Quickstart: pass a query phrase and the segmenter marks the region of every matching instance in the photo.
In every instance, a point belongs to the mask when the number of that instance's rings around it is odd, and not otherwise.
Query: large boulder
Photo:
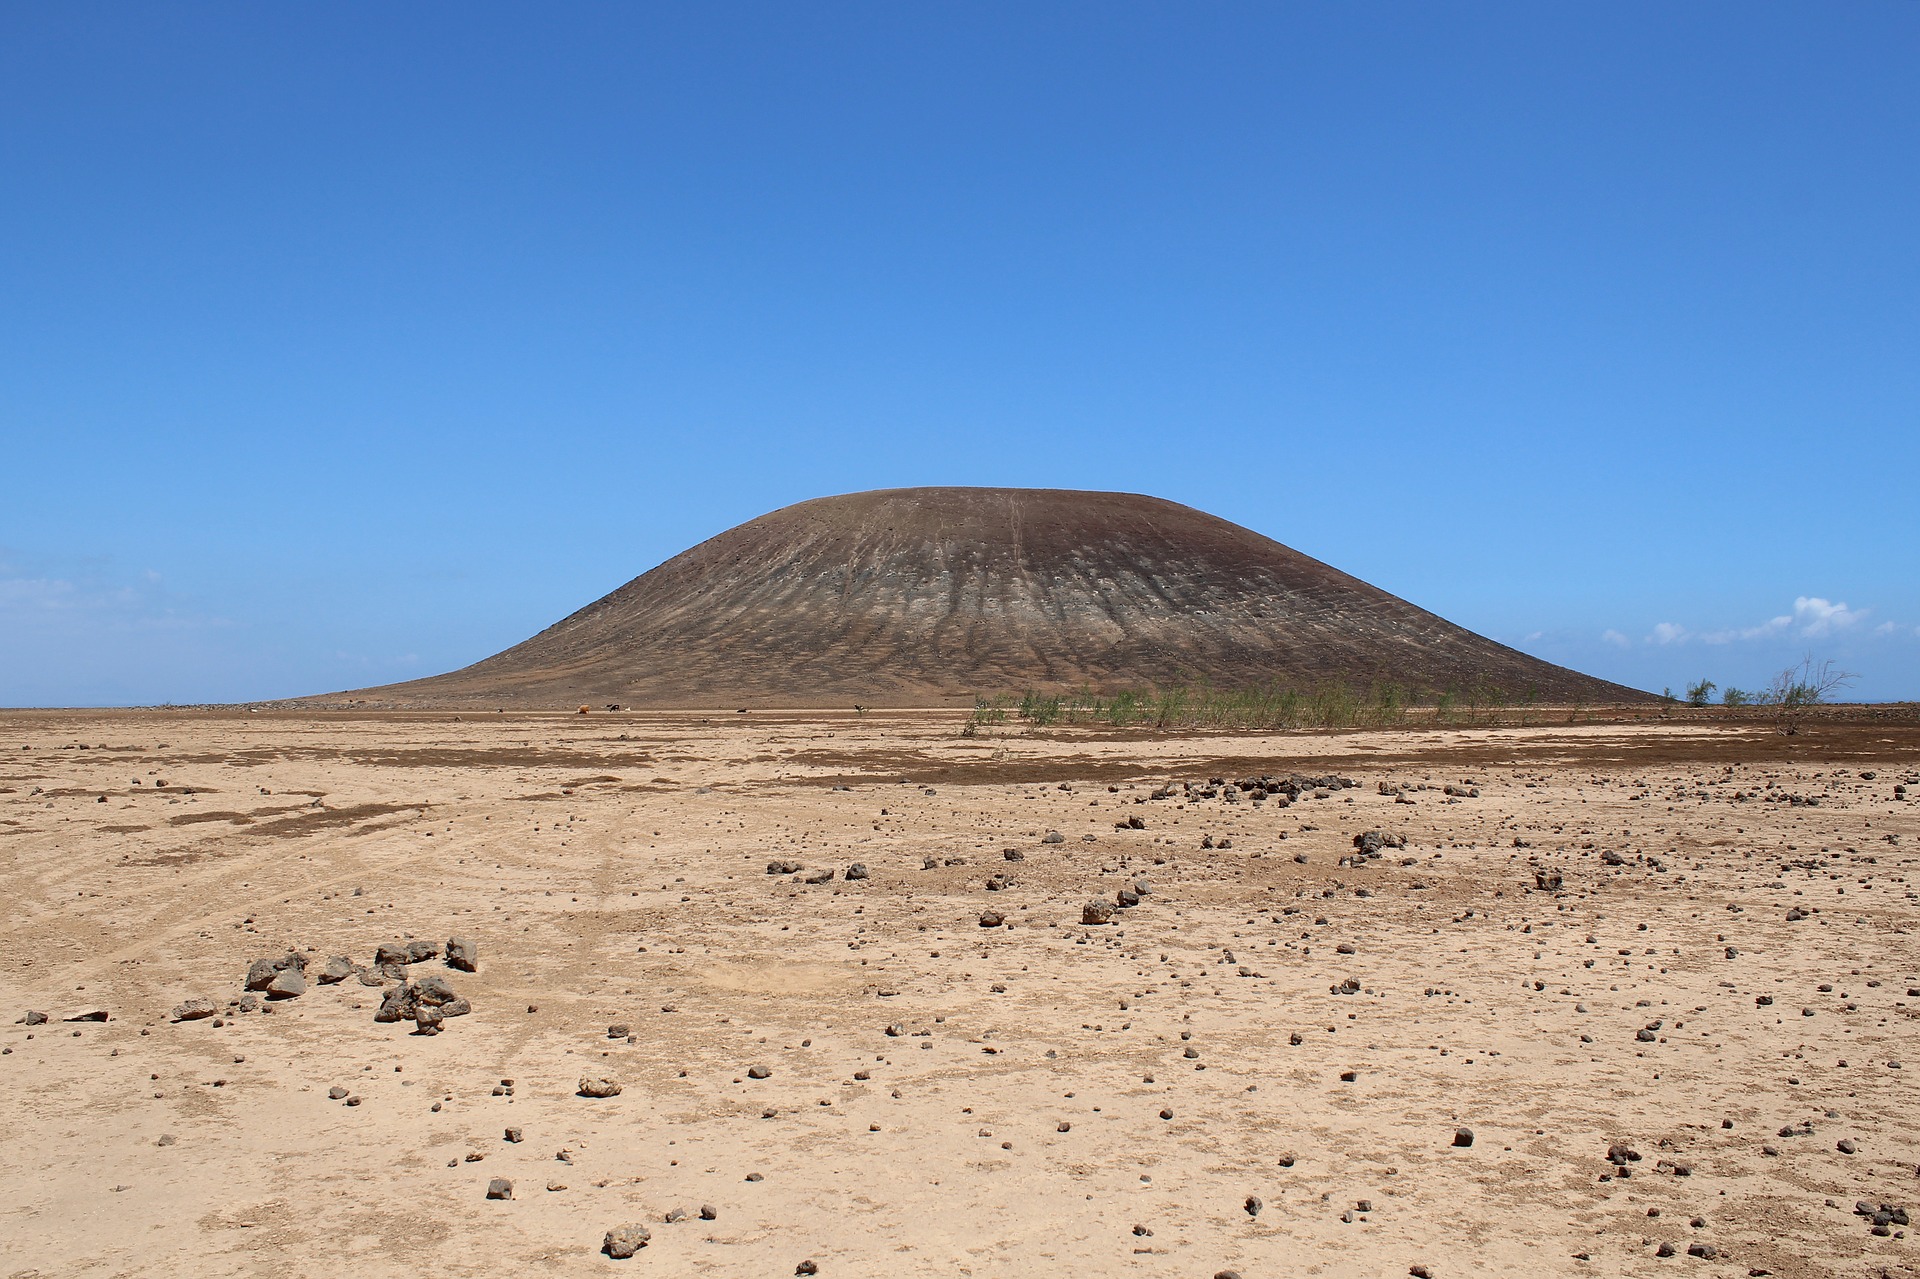
[[[268,991],[279,975],[290,971],[300,978],[300,990],[305,991],[304,974],[307,959],[297,952],[290,950],[278,959],[258,958],[250,965],[244,987],[249,991]]]
[[[444,978],[433,974],[413,983],[413,998],[416,1005],[429,1005],[437,1008],[441,1015],[447,1017],[464,1015],[472,1011],[469,1002],[454,991]]]
[[[325,985],[336,984],[354,975],[355,967],[349,958],[336,956],[329,959],[317,975],[318,983]]]
[[[386,990],[381,1004],[375,1015],[375,1022],[388,1023],[412,1019],[416,1008],[413,985],[404,982]]]
[[[447,965],[460,971],[477,972],[477,946],[470,940],[463,937],[452,937],[447,941],[445,951]]]
[[[1103,925],[1111,922],[1115,911],[1115,906],[1101,899],[1092,899],[1083,905],[1081,923],[1085,925]]]
[[[298,997],[306,992],[307,986],[304,974],[300,968],[290,966],[275,973],[265,990],[268,1000],[284,1000]]]
[[[629,1224],[607,1231],[603,1243],[602,1252],[610,1258],[623,1259],[629,1258],[647,1245],[650,1239],[650,1231],[642,1225]]]

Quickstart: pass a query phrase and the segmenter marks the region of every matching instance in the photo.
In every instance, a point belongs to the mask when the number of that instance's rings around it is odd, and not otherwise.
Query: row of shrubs
[[[1540,702],[1537,690],[1529,690],[1517,699],[1494,687],[1477,686],[1464,690],[1427,691],[1384,681],[1362,689],[1335,680],[1303,689],[1278,686],[1231,690],[1199,685],[1100,694],[1088,689],[1070,693],[1029,693],[978,699],[964,731],[973,736],[983,728],[1017,722],[1036,727],[1079,724],[1166,729],[1193,728],[1289,729],[1375,727],[1414,722],[1470,723],[1505,720],[1517,709],[1526,715]]]

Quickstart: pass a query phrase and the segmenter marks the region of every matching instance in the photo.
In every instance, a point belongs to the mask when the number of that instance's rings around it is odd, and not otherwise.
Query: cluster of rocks
[[[1375,829],[1353,836],[1354,853],[1339,860],[1342,867],[1363,867],[1371,861],[1383,859],[1387,849],[1405,849],[1406,841],[1404,836]]]
[[[1870,1233],[1879,1237],[1889,1237],[1894,1226],[1906,1227],[1910,1224],[1909,1214],[1905,1208],[1883,1203],[1876,1208],[1871,1204],[1863,1200],[1855,1203],[1854,1213],[1868,1220],[1870,1224]]]
[[[245,981],[245,989],[250,992],[261,992],[270,1000],[297,998],[305,993],[307,988],[305,973],[307,959],[297,952],[290,950],[277,959],[259,958],[250,965]]]
[[[437,976],[409,981],[410,966],[441,956],[442,948],[433,942],[418,940],[393,940],[377,946],[372,966],[359,966],[346,956],[332,956],[314,974],[319,985],[334,985],[356,976],[367,987],[400,983],[386,992],[375,1021],[414,1020],[421,1034],[436,1034],[443,1018],[471,1012],[470,1004]],[[256,992],[272,1003],[297,998],[307,993],[309,957],[290,949],[281,956],[256,958],[249,966],[243,985],[248,994],[228,1004],[233,1011],[250,1012],[257,1008]],[[477,946],[468,939],[456,936],[448,939],[444,950],[447,965],[462,972],[478,972]],[[220,1009],[210,1000],[194,998],[174,1006],[171,1015],[175,1023],[215,1017]]]
[[[1203,785],[1191,782],[1169,783],[1152,791],[1148,798],[1158,801],[1177,797],[1190,801],[1217,798],[1228,803],[1237,803],[1244,799],[1254,803],[1274,802],[1278,807],[1285,807],[1302,798],[1326,798],[1336,791],[1358,786],[1353,779],[1336,775],[1314,776],[1295,773],[1284,777],[1264,775],[1239,778],[1211,777]]]
[[[802,863],[785,859],[774,859],[767,864],[766,873],[770,876],[792,875],[794,882],[809,884],[822,884],[832,882],[835,878],[835,871],[829,868],[808,871]],[[870,872],[866,864],[855,862],[846,867],[841,876],[848,882],[870,879]]]
[[[445,1018],[465,1015],[471,1011],[470,1003],[454,991],[442,977],[430,975],[415,981],[403,981],[387,990],[375,1018],[376,1022],[389,1023],[410,1019],[416,1023],[416,1033],[424,1035],[437,1034]]]
[[[1142,898],[1153,892],[1149,883],[1145,878],[1138,878],[1131,885],[1117,889],[1114,902],[1110,903],[1100,898],[1091,899],[1083,905],[1081,920],[1082,925],[1103,925],[1113,922],[1117,909],[1127,909],[1138,906]]]

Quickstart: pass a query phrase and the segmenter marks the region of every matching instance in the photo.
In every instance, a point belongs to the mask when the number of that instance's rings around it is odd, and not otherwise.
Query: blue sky
[[[246,700],[364,685],[451,669],[511,644],[686,547],[762,511],[824,493],[941,482],[1153,492],[1236,520],[1471,627],[1547,658],[1653,690],[1703,676],[1749,687],[1808,652],[1860,672],[1860,697],[1920,697],[1920,5],[1859,4],[896,5],[0,5],[0,705]]]

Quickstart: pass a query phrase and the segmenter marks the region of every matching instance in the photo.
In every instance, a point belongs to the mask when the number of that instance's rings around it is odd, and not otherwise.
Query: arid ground
[[[0,716],[0,1006],[0,1276],[775,1275],[1126,1275],[1163,1276],[1914,1275],[1920,1163],[1920,729],[1911,718],[1823,720],[1788,738],[1759,725],[1660,720],[1263,736],[1007,730],[966,738],[958,714],[299,715],[171,711]],[[417,961],[472,1004],[434,1036],[376,1019],[382,942],[475,944],[478,972]],[[292,950],[307,959],[305,994],[275,1002],[245,995],[249,963]],[[1313,778],[1290,804],[1208,783]],[[651,1236],[630,1260],[600,1255],[607,1231],[633,1223]],[[1107,924],[1082,924],[1084,903],[1147,887]],[[1370,830],[1405,838],[1359,864],[1354,838]],[[617,1097],[577,1096],[584,1078],[617,1079]],[[212,1000],[219,1015],[175,1022],[173,1008]],[[335,955],[367,975],[318,981]]]

